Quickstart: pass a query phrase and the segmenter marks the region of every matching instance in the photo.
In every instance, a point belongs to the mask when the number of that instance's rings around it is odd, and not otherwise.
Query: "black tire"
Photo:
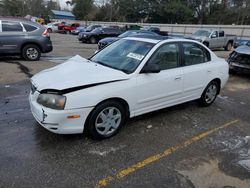
[[[30,61],[37,61],[39,60],[41,56],[41,52],[40,48],[37,45],[31,44],[24,46],[22,50],[22,56],[25,60]]]
[[[49,28],[46,30],[50,33],[52,33],[52,29],[50,28]]]
[[[65,32],[66,34],[70,34],[72,32],[70,30],[66,30]]]
[[[91,37],[90,40],[91,45],[92,44],[96,44],[97,42],[96,38],[95,37]]]
[[[232,47],[232,43],[230,42],[228,42],[225,48],[226,51],[231,51]]]
[[[207,107],[211,105],[215,100],[217,96],[218,95],[220,90],[220,86],[218,82],[216,81],[211,81],[207,86],[203,92],[203,93],[200,99],[199,100],[199,104],[202,106]],[[208,99],[209,99],[208,95],[209,89],[211,92],[213,89],[211,90],[211,87],[216,87],[216,91],[213,91],[215,94],[215,96],[212,95],[209,101]]]
[[[86,126],[86,129],[90,137],[94,139],[106,139],[111,137],[117,134],[122,127],[125,123],[126,117],[126,111],[123,105],[120,103],[116,101],[110,100],[111,101],[106,101],[102,103],[95,107],[95,108],[91,113],[89,116],[85,126]],[[103,131],[105,132],[105,128],[103,127],[97,127],[98,121],[102,121],[100,124],[104,124],[103,123],[106,125],[110,123],[104,123],[106,122],[111,121],[112,118],[108,118],[109,113],[105,113],[105,110],[109,110],[109,108],[113,108],[118,110],[120,113],[120,120],[116,123],[119,124],[115,129],[112,127],[106,129],[110,131],[111,132],[104,133],[103,134],[99,132]],[[108,116],[105,116],[107,121],[104,121],[103,120],[100,115],[102,114],[101,112]],[[117,111],[117,114],[113,114],[116,115],[119,113]],[[113,119],[114,123],[116,120]]]

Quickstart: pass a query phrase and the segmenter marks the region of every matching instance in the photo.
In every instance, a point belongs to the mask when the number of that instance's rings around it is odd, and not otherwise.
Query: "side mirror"
[[[217,36],[218,35],[214,34],[210,37],[213,38],[217,38]]]
[[[161,70],[159,65],[157,64],[149,64],[145,65],[146,66],[142,69],[141,73],[159,73]]]

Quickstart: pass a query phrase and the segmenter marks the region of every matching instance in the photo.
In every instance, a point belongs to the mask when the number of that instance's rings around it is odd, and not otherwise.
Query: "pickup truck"
[[[72,31],[81,26],[80,25],[79,23],[73,23],[71,24],[67,24],[62,27],[61,30],[58,31],[61,33],[70,34],[71,32]]]
[[[141,29],[141,30],[150,31],[154,32],[162,36],[168,36],[168,32],[166,31],[161,31],[160,28],[156,27],[146,26]]]
[[[211,49],[216,48],[223,48],[227,51],[230,51],[232,48],[235,42],[237,37],[234,35],[225,35],[224,31],[223,30],[209,29],[200,29],[191,35],[191,36],[185,38],[197,40],[202,43]]]

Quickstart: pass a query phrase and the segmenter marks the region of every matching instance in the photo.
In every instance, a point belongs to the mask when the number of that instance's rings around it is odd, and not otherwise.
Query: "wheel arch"
[[[216,94],[219,94],[221,90],[221,79],[220,78],[216,78],[212,80],[208,83],[208,84],[214,81],[218,83],[219,87],[218,93]]]
[[[89,119],[91,115],[95,109],[96,107],[105,102],[110,101],[115,101],[120,103],[125,108],[126,114],[126,118],[127,120],[130,116],[130,108],[128,103],[125,99],[118,97],[113,97],[103,100],[97,104],[95,106],[88,115],[86,120],[84,124],[84,127],[86,127],[86,125],[89,121]]]
[[[26,42],[22,44],[20,50],[22,51],[25,46],[30,45],[36,45],[40,50],[42,53],[42,49],[41,45],[35,42]]]

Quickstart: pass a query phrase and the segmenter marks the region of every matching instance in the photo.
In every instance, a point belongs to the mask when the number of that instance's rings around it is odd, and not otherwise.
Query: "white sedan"
[[[126,119],[157,110],[189,101],[198,99],[201,104],[208,106],[212,104],[222,88],[228,80],[228,64],[225,60],[218,57],[204,45],[192,40],[178,39],[157,40],[141,38],[130,38],[120,39],[102,50],[88,60],[81,57],[77,56],[69,60],[65,63],[43,71],[33,76],[31,80],[32,84],[31,90],[29,98],[31,110],[35,118],[43,127],[52,132],[62,134],[67,134],[82,133],[85,128],[93,138],[104,139],[115,135],[125,123]]]

